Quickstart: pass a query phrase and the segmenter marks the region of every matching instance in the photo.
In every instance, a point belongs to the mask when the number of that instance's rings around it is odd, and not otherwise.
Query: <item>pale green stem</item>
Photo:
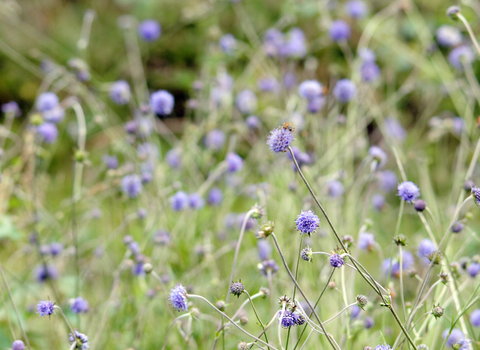
[[[480,47],[478,42],[468,22],[465,18],[461,13],[457,13],[456,15],[462,22],[465,26],[474,45],[476,49],[478,54],[480,54]]]

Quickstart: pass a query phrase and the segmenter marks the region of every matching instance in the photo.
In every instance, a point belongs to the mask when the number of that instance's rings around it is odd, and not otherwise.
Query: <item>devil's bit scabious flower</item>
[[[398,183],[398,179],[396,175],[393,171],[389,170],[385,170],[378,173],[377,176],[378,185],[383,191],[388,192],[392,191],[396,187]]]
[[[216,150],[218,150],[222,148],[225,142],[226,137],[224,132],[218,129],[215,129],[210,131],[205,135],[204,140],[204,144],[207,149]]]
[[[110,87],[109,93],[111,100],[115,103],[119,105],[124,105],[128,103],[131,97],[131,92],[129,84],[124,80],[120,80],[115,82],[110,86]]]
[[[454,47],[459,45],[462,41],[462,35],[459,29],[455,27],[448,25],[442,25],[437,29],[436,33],[437,41],[440,46],[447,47]]]
[[[244,90],[243,90],[237,95],[235,100],[235,104],[238,110],[243,114],[247,114],[247,115],[252,113],[256,110],[257,106],[257,98],[254,92],[250,90],[246,89]]]
[[[207,203],[212,206],[214,206],[218,205],[222,202],[223,198],[223,194],[221,190],[221,189],[214,187],[209,192],[207,196]]]
[[[76,344],[74,348],[72,349],[76,349],[83,350],[91,348],[88,344],[89,339],[86,335],[75,330],[75,334],[69,333],[69,339],[73,346],[74,342]]]
[[[345,12],[351,17],[355,19],[360,19],[364,17],[367,13],[368,10],[366,5],[364,1],[360,0],[351,0],[346,3],[345,2],[344,8]]]
[[[385,164],[387,160],[387,154],[379,147],[374,145],[370,147],[368,152],[369,154],[377,163],[376,169],[378,169],[382,168]]]
[[[331,255],[329,259],[330,259],[330,265],[333,267],[338,268],[342,266],[343,266],[344,262],[343,258],[338,254],[335,254]]]
[[[46,122],[44,123],[43,123],[37,127],[37,133],[41,136],[43,141],[48,144],[52,144],[53,143],[57,140],[59,132],[55,124]]]
[[[349,102],[355,95],[356,93],[356,87],[354,83],[350,80],[348,79],[340,79],[336,84],[333,90],[333,93],[337,100],[338,100],[343,103]]]
[[[399,142],[403,142],[408,134],[401,124],[396,118],[390,116],[385,119],[384,125],[386,134],[393,139],[397,140]]]
[[[10,112],[13,116],[18,117],[21,115],[21,111],[17,103],[18,102],[12,101],[6,103],[1,106],[1,111],[6,114]]]
[[[452,233],[459,233],[463,230],[464,226],[464,224],[462,222],[458,221],[454,223],[451,228]]]
[[[336,20],[334,21],[333,21],[330,27],[329,32],[330,37],[333,41],[338,42],[343,40],[347,40],[350,38],[351,32],[350,25],[349,27],[348,23],[342,20]]]
[[[473,188],[472,186],[471,193],[473,198],[476,205],[479,206],[480,206],[480,188],[474,186]]]
[[[138,175],[134,174],[128,174],[130,175],[125,175],[122,179],[121,185],[122,189],[122,192],[127,195],[132,199],[138,197],[142,191],[142,187],[143,188],[141,179]]]
[[[312,253],[312,249],[308,246],[302,250],[301,253],[301,258],[306,261],[311,262],[312,262],[312,258],[313,254]]]
[[[198,210],[204,207],[205,202],[203,198],[199,194],[195,193],[189,195],[189,202],[190,208],[197,210]]]
[[[306,234],[310,235],[311,233],[315,232],[318,227],[320,223],[320,219],[318,217],[313,211],[309,210],[307,211],[302,211],[300,215],[298,215],[298,216],[295,222],[296,222],[297,230],[299,230],[302,234]]]
[[[377,193],[377,194],[372,195],[372,197],[371,201],[373,206],[377,211],[381,211],[383,208],[386,202],[386,200],[384,196],[380,194]]]
[[[276,129],[272,130],[267,140],[267,144],[273,152],[278,153],[287,151],[287,149],[294,140],[293,132],[286,128],[281,127]]]
[[[157,21],[153,20],[146,20],[142,22],[141,22],[138,28],[138,32],[140,37],[143,41],[149,42],[153,42],[157,40],[158,40],[161,35],[161,27],[159,23]]]
[[[446,14],[447,16],[453,19],[455,19],[457,14],[460,12],[460,7],[458,6],[451,6],[447,9]]]
[[[245,286],[240,281],[238,282],[234,282],[230,287],[230,293],[238,297],[245,291]]]
[[[417,256],[421,258],[422,262],[424,265],[428,265],[430,261],[427,257],[430,254],[436,250],[434,243],[431,240],[427,239],[423,239],[420,243],[418,247],[417,254]]]
[[[323,88],[321,84],[316,80],[307,80],[305,81],[304,81],[299,85],[298,90],[299,94],[304,98],[311,100],[317,97],[322,95],[323,91]]]
[[[280,321],[283,328],[289,328],[296,325],[296,318],[293,314],[293,312],[289,310],[285,310],[285,312],[280,311],[278,314],[279,323]]]
[[[35,268],[34,272],[37,282],[42,283],[50,279],[54,280],[58,278],[58,272],[55,266],[50,264],[46,265],[40,264]]]
[[[247,117],[245,121],[248,128],[252,130],[259,129],[261,125],[261,122],[257,116],[252,115],[248,117]]]
[[[170,295],[169,299],[171,304],[176,311],[188,311],[188,305],[187,292],[185,288],[182,284],[178,284],[170,291]]]
[[[456,70],[463,71],[464,67],[462,62],[469,64],[475,59],[475,55],[473,51],[470,47],[466,46],[460,46],[453,49],[452,50],[448,56],[448,60],[450,63]]]
[[[364,321],[364,327],[367,329],[369,329],[373,327],[374,325],[374,319],[370,317],[367,316]],[[392,349],[387,345],[385,345],[389,347],[385,348],[386,349]]]
[[[151,96],[150,101],[150,105],[152,109],[156,114],[161,115],[167,115],[172,113],[174,105],[174,98],[172,94],[165,90],[161,90],[154,92]]]
[[[172,169],[178,169],[181,167],[182,163],[181,154],[182,156],[182,151],[178,148],[173,148],[168,151],[165,155],[165,160],[169,165]]]
[[[173,195],[170,199],[171,208],[175,211],[181,211],[185,209],[189,206],[189,197],[186,193],[182,191],[179,191]]]
[[[368,62],[365,62],[361,65],[360,70],[361,76],[363,81],[367,82],[371,82],[377,79],[381,73],[380,68],[375,62],[371,61],[366,61]]]
[[[469,264],[466,269],[467,273],[473,278],[477,276],[480,272],[480,264],[475,262],[473,262]]]
[[[229,55],[231,55],[236,51],[237,47],[237,41],[233,35],[229,33],[224,35],[219,39],[219,46],[221,50],[225,53]]]
[[[475,309],[470,316],[470,320],[471,324],[475,327],[480,327],[480,309]]]
[[[447,346],[453,347],[454,344],[457,343],[462,340],[466,338],[465,337],[463,333],[460,329],[456,328],[454,328],[450,334],[450,329],[446,329],[443,333],[442,336],[443,340],[447,338],[447,343],[446,341]]]
[[[342,196],[344,192],[344,187],[341,181],[337,180],[332,180],[334,181],[329,181],[326,185],[327,190],[330,197],[332,198],[336,198]]]
[[[57,95],[52,92],[44,92],[37,97],[35,105],[38,111],[43,112],[50,110],[56,107],[59,103],[59,99]]]
[[[359,248],[363,250],[371,250],[373,247],[375,243],[375,239],[373,234],[364,232],[360,234],[358,242]]]
[[[389,345],[385,344],[381,345],[383,344],[380,344],[376,346],[373,350],[390,350],[392,349]]]
[[[265,240],[259,240],[257,243],[258,255],[260,259],[260,260],[264,261],[269,259],[270,258],[272,249],[269,243]]]
[[[24,342],[20,340],[17,340],[12,343],[12,350],[24,350],[26,348]]]
[[[85,313],[89,311],[89,304],[87,301],[80,297],[74,299],[71,305],[71,309],[73,313]]]
[[[47,301],[41,300],[37,305],[37,314],[42,317],[52,315],[54,312],[54,305],[51,301]]]
[[[241,170],[243,166],[243,159],[237,154],[232,152],[227,154],[226,160],[227,164],[227,168],[228,172],[233,173]]]
[[[397,188],[398,192],[398,196],[400,196],[402,200],[403,200],[409,203],[419,198],[420,194],[420,190],[419,189],[414,183],[410,181],[408,181],[401,183]]]
[[[268,276],[269,272],[272,275],[276,273],[279,269],[279,268],[275,261],[273,260],[266,260],[259,264],[259,268],[261,272],[264,276]]]

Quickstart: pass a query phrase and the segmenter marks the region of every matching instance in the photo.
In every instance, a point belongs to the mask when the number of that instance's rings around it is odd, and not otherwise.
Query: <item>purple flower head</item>
[[[375,243],[375,239],[373,234],[364,232],[366,233],[361,233],[359,237],[358,244],[359,248],[363,250],[372,250]]]
[[[165,90],[161,90],[154,92],[151,96],[150,101],[150,105],[152,109],[156,114],[161,115],[167,115],[172,113],[174,105],[174,98],[172,94]]]
[[[471,324],[475,327],[480,327],[480,309],[475,309],[470,316],[470,320]]]
[[[367,329],[369,329],[373,327],[374,325],[374,319],[368,316],[367,316],[364,321],[364,327]],[[389,350],[391,349],[390,346],[386,345],[383,345],[383,346],[385,350]]]
[[[79,297],[75,299],[74,299],[70,306],[73,313],[85,313],[89,311],[89,304],[87,301],[80,297]]]
[[[361,48],[357,53],[359,57],[363,60],[364,64],[366,62],[375,62],[376,60],[376,55],[373,50],[366,48]]]
[[[342,20],[336,20],[334,21],[333,21],[330,27],[329,32],[330,37],[334,42],[338,42],[343,40],[347,40],[349,39],[351,35],[351,31],[350,27],[348,23]]]
[[[437,41],[440,46],[447,47],[454,47],[460,45],[462,41],[462,35],[459,29],[449,25],[442,25],[437,29],[436,33]]]
[[[466,271],[472,278],[476,277],[480,272],[480,264],[475,262],[472,262],[467,266]]]
[[[124,80],[120,80],[115,82],[110,86],[109,94],[111,100],[115,103],[119,105],[123,105],[127,104],[130,100],[131,96],[131,92],[129,84]]]
[[[298,28],[294,27],[295,28],[290,29],[287,35],[287,39],[281,47],[280,50],[280,55],[293,58],[303,58],[306,54],[307,50],[305,36],[302,30]]]
[[[465,124],[463,118],[457,116],[450,119],[451,123],[451,129],[453,134],[460,137],[465,127]]]
[[[141,173],[141,180],[142,184],[146,184],[151,182],[153,179],[153,174],[151,172],[145,171]]]
[[[314,97],[314,98],[308,101],[307,110],[311,113],[316,113],[318,112],[325,106],[326,100],[325,96],[321,95],[321,96]]]
[[[376,146],[371,146],[368,152],[371,157],[375,160],[377,161],[377,169],[382,168],[385,164],[387,160],[387,155],[380,147]]]
[[[377,174],[377,178],[378,184],[380,188],[381,189],[386,192],[389,192],[396,188],[398,183],[398,179],[396,175],[393,171],[389,170],[385,170],[385,171],[380,172]]]
[[[349,102],[355,95],[356,93],[356,89],[355,85],[351,80],[347,79],[340,79],[336,84],[333,90],[333,93],[337,100],[338,100],[343,103]]]
[[[404,270],[404,271],[409,269],[413,266],[414,262],[414,258],[413,254],[408,251],[404,250],[402,252],[402,270]]]
[[[380,72],[380,67],[374,62],[369,61],[371,62],[365,62],[361,65],[360,70],[361,76],[363,81],[368,82],[370,82],[375,80],[380,76],[381,70]]]
[[[153,42],[159,39],[161,35],[161,27],[160,25],[157,21],[149,19],[151,20],[146,20],[140,23],[138,30],[139,35],[142,40],[148,42]]]
[[[239,111],[244,114],[250,114],[254,112],[256,110],[257,106],[257,98],[253,91],[246,89],[244,90],[243,90],[236,96],[235,103],[236,106]]]
[[[356,319],[360,314],[362,310],[358,305],[354,305],[350,310],[350,316],[352,319]]]
[[[182,191],[178,191],[170,198],[170,202],[171,208],[175,211],[181,211],[187,208],[188,207],[190,202],[189,197],[186,193]]]
[[[391,350],[392,348],[387,344],[380,344],[376,346],[373,350]]]
[[[37,314],[39,314],[39,316],[43,317],[51,315],[54,313],[54,305],[51,301],[47,301],[41,300],[37,305]]]
[[[340,181],[336,180],[332,180],[334,181],[329,181],[326,185],[327,190],[330,197],[332,198],[336,198],[342,196],[344,192],[344,188],[343,184]]]
[[[298,93],[299,91],[300,96],[309,100],[313,99],[313,98],[321,96],[323,93],[323,89],[322,84],[321,84],[316,80],[306,80],[301,83],[298,88]]]
[[[35,104],[38,111],[43,112],[50,110],[56,107],[59,103],[59,99],[57,95],[52,92],[44,92],[37,97],[36,102]]]
[[[63,245],[61,243],[57,242],[54,242],[49,245],[50,254],[53,256],[57,256],[61,253],[63,249]]]
[[[279,322],[283,328],[289,328],[296,325],[296,319],[292,311],[288,310],[283,311],[285,312],[280,311],[278,314],[278,318]]]
[[[464,224],[462,222],[458,221],[456,221],[450,228],[453,233],[459,233],[463,230],[464,226]]]
[[[58,273],[57,268],[53,265],[49,264],[45,266],[46,265],[41,264],[36,267],[34,271],[35,278],[37,282],[42,283],[43,283],[48,279],[56,280],[58,277]]]
[[[209,192],[207,198],[207,203],[212,206],[215,206],[220,204],[223,200],[223,195],[222,191],[218,188],[214,187]]]
[[[448,56],[448,60],[453,67],[457,70],[462,71],[463,69],[463,65],[462,61],[468,64],[472,62],[475,58],[475,55],[473,51],[470,47],[466,46],[460,46],[453,49],[452,50]]]
[[[460,329],[455,328],[450,331],[450,329],[446,329],[442,334],[442,338],[447,340],[446,342],[447,346],[453,347],[453,345],[465,339],[465,337],[463,333]]]
[[[176,311],[188,311],[188,303],[187,292],[185,288],[182,284],[178,284],[170,291],[170,295],[169,299],[171,304]]]
[[[338,254],[332,254],[329,259],[330,261],[330,265],[333,267],[338,268],[342,266],[343,266],[344,262],[343,258]]]
[[[204,207],[205,202],[203,198],[199,194],[195,193],[189,195],[189,202],[190,208],[197,210],[198,210]]]
[[[257,243],[258,253],[260,260],[264,261],[269,259],[271,255],[272,249],[270,244],[265,240],[259,240]]]
[[[75,347],[72,349],[85,350],[90,348],[90,347],[88,343],[89,339],[86,335],[75,330],[75,334],[69,333],[69,341],[73,344],[71,345],[75,344]]]
[[[320,219],[318,217],[313,211],[309,210],[307,211],[302,211],[300,215],[299,214],[295,222],[298,230],[303,234],[307,234],[309,235],[314,232],[315,232],[317,228],[318,228],[320,223]]]
[[[269,137],[268,135],[267,144],[273,152],[278,153],[287,151],[287,149],[293,141],[294,137],[292,132],[286,128],[281,127],[271,131]]]
[[[232,55],[237,49],[237,41],[233,35],[231,34],[226,34],[219,38],[219,46],[221,50],[225,53],[229,55]]]
[[[420,197],[420,191],[418,187],[412,182],[411,181],[407,181],[402,183],[397,187],[398,192],[398,196],[403,200],[409,203],[413,203],[412,202]]]
[[[282,46],[285,40],[284,36],[279,30],[274,28],[270,28],[265,32],[264,37],[263,47],[266,55],[272,57],[278,56]]]
[[[227,169],[229,173],[233,173],[241,170],[243,166],[243,160],[238,154],[231,152],[227,154],[226,159],[227,165]]]
[[[421,258],[423,264],[426,265],[430,265],[430,260],[426,257],[431,253],[436,251],[435,245],[434,244],[431,240],[427,239],[423,239],[419,244],[417,252],[417,256]]]
[[[255,129],[259,129],[261,125],[261,122],[258,117],[252,115],[246,118],[246,124],[248,128],[253,130]]]
[[[137,124],[136,121],[132,120],[125,123],[124,128],[124,129],[127,133],[132,134],[136,133],[137,128]]]
[[[473,186],[471,190],[471,194],[473,198],[476,205],[479,206],[480,206],[480,188]]]
[[[274,260],[266,260],[259,264],[259,268],[261,272],[264,276],[268,276],[269,272],[272,276],[279,270],[279,267]]]
[[[12,350],[24,350],[26,348],[24,342],[20,340],[15,340],[12,344]]]
[[[209,131],[205,136],[204,140],[204,144],[207,149],[216,150],[220,150],[224,145],[226,137],[224,132],[218,129],[216,129]]]
[[[134,174],[128,174],[130,175],[125,175],[122,179],[121,184],[122,192],[127,195],[132,199],[138,197],[142,191],[142,184],[141,179],[138,175]]]
[[[58,130],[55,124],[51,123],[43,123],[37,127],[37,134],[40,135],[43,141],[48,144],[52,144],[53,143],[57,140],[58,136]]]
[[[286,72],[288,73],[285,73],[282,80],[285,87],[285,89],[289,90],[297,84],[297,78],[295,74],[291,72]]]
[[[277,80],[273,77],[265,77],[267,78],[262,78],[257,81],[257,85],[260,90],[264,92],[274,92],[278,90],[279,86],[279,84]]]
[[[246,213],[241,213],[236,216],[236,225],[238,229],[241,229],[246,216]],[[249,218],[246,223],[245,229],[248,230],[250,230],[254,228],[256,224],[256,220],[254,218],[250,217]]]
[[[57,105],[57,106],[53,108],[42,113],[43,120],[48,123],[52,123],[57,124],[61,122],[64,119],[65,115],[65,110],[59,105]]]
[[[398,120],[392,117],[386,117],[384,125],[385,129],[388,136],[400,142],[404,141],[407,135],[407,133]]]
[[[106,154],[102,156],[102,160],[105,165],[106,165],[108,169],[117,169],[118,167],[118,160],[116,156],[111,156],[107,154]]]
[[[351,0],[344,4],[344,6],[345,12],[351,17],[355,19],[360,19],[365,17],[368,11],[367,7],[364,1],[358,0]]]
[[[177,148],[173,148],[168,151],[167,152],[165,156],[165,160],[172,169],[178,169],[181,167],[182,163],[181,157],[182,153],[181,149]]]
[[[382,270],[384,274],[388,276],[391,272],[391,276],[398,277],[400,273],[400,266],[399,262],[395,260],[393,262],[391,258],[386,258],[382,263]]]
[[[162,229],[157,231],[154,233],[153,239],[156,244],[168,246],[169,245],[171,241],[171,237],[169,232],[166,230]]]
[[[373,195],[371,201],[373,206],[377,211],[381,211],[385,205],[386,201],[384,196],[380,194],[377,193]]]
[[[3,104],[1,108],[2,112],[6,114],[9,113],[16,117],[19,117],[21,114],[21,112],[18,105],[15,101],[10,101],[10,102]]]

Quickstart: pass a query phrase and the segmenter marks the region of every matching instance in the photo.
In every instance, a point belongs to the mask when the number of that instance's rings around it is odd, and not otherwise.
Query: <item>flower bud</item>
[[[153,271],[153,267],[152,264],[148,263],[144,263],[146,264],[143,264],[143,269],[144,273],[148,274],[152,272]]]
[[[364,309],[364,308],[368,303],[368,298],[364,295],[357,295],[356,299],[358,307],[360,307],[363,311]]]
[[[438,303],[438,305],[433,307],[432,311],[432,315],[437,319],[443,316],[444,312],[444,310]]]
[[[216,302],[216,307],[221,311],[225,311],[226,307],[226,305],[225,301],[221,300],[220,300]]]
[[[406,236],[402,234],[395,236],[393,240],[396,245],[399,246],[406,246],[408,242],[408,240]]]

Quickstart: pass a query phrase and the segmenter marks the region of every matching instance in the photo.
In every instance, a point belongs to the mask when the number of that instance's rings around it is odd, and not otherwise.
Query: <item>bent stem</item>
[[[263,330],[265,330],[265,327],[258,314],[254,304],[253,301],[253,297],[250,296],[247,290],[245,290],[244,293],[246,293],[251,304],[252,308],[259,323]],[[265,339],[268,344],[268,338],[266,333],[264,333]],[[255,294],[258,295],[262,295],[259,293]]]
[[[296,281],[298,279],[298,275],[299,263],[301,252],[303,241],[304,236],[302,233],[299,245],[299,247],[297,255],[297,261],[296,266],[295,277]],[[290,336],[291,327],[287,330],[286,349],[288,349],[288,345]],[[295,300],[296,292],[296,285],[294,285],[293,295],[292,299]]]
[[[226,314],[215,307],[212,303],[202,296],[193,294],[188,294],[189,299],[190,298],[195,298],[203,300],[205,302],[217,312],[230,321],[232,325],[239,329],[242,332],[253,339],[269,347],[274,350],[279,350],[265,342],[264,341],[248,332],[241,327],[233,320]]]
[[[183,318],[190,316],[190,314],[188,313],[183,315],[182,315],[174,319],[171,324],[166,334],[165,340],[163,345],[162,350],[164,350],[166,346],[169,334],[171,330],[176,323],[178,321]]]
[[[478,53],[479,55],[480,53],[480,47],[478,41],[477,41],[473,32],[468,22],[464,16],[460,13],[457,13],[456,15],[462,22],[465,26],[474,45]]]
[[[320,203],[313,190],[308,182],[299,166],[293,151],[290,146],[288,149],[291,155],[298,173],[301,177],[306,186],[315,202],[319,208],[322,212],[334,234],[342,249],[346,252],[348,252],[348,250],[339,236],[334,226],[322,205]],[[387,301],[377,286],[372,284],[366,274],[358,268],[357,263],[353,258],[352,260],[353,264],[364,279],[374,290],[381,298],[384,304],[386,304],[389,309],[403,332],[414,349],[418,350],[413,340],[408,333],[404,326],[401,322],[399,318],[391,304]]]
[[[297,287],[300,293],[303,297],[305,301],[312,311],[319,324],[320,327],[326,336],[330,344],[333,348],[335,350],[337,349],[332,339],[333,337],[329,334],[326,331],[323,325],[323,324],[314,308],[312,306],[310,302],[294,277],[289,268],[286,262],[283,254],[281,250],[277,239],[274,232],[271,235],[273,239],[278,252],[281,258],[282,262],[290,277],[294,283]]]

